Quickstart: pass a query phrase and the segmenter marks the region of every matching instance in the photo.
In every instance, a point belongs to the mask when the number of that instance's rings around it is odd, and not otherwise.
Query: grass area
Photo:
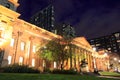
[[[120,76],[120,73],[112,72],[98,72],[102,75],[107,76],[107,75],[112,76]]]
[[[0,80],[115,80],[115,79],[101,78],[93,76],[89,76],[85,75],[81,76],[82,75],[67,75],[53,74],[24,74],[20,73],[22,74],[14,73],[0,73]]]

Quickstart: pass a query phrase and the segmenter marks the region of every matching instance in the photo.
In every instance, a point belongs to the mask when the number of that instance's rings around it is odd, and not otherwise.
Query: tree
[[[45,60],[54,61],[59,62],[57,63],[61,65],[61,69],[63,69],[63,65],[64,61],[68,59],[69,57],[69,55],[67,49],[64,48],[66,48],[66,44],[64,44],[63,39],[54,39],[50,41],[45,45],[45,47],[40,48],[38,51],[39,56]]]
[[[70,68],[72,68],[72,60],[73,52],[73,48],[75,48],[73,44],[71,43],[75,37],[75,30],[74,29],[71,25],[67,24],[62,25],[65,27],[63,29],[61,33],[60,31],[60,35],[63,37],[60,39],[54,39],[48,42],[48,44],[47,44],[45,49],[44,47],[39,49],[40,50],[42,54],[39,56],[47,60],[56,61],[60,64],[61,64],[61,68],[63,68],[63,65],[64,61],[68,59],[69,57],[70,59]],[[68,49],[65,48],[68,47]]]

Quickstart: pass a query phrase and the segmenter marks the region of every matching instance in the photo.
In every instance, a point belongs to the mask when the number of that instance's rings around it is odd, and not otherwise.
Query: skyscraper
[[[50,5],[37,13],[31,17],[31,21],[30,22],[35,25],[39,27],[43,28],[51,32],[55,33],[54,22],[55,22],[54,15],[54,9],[53,5],[50,4]]]
[[[73,27],[69,24],[64,23],[60,24],[57,24],[55,27],[55,29],[58,35],[60,35],[64,37],[66,36],[67,37],[75,37],[76,35],[74,27]]]

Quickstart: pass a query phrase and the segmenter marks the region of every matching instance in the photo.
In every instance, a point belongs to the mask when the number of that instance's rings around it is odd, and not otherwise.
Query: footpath
[[[100,77],[106,78],[110,78],[118,80],[120,80],[120,76],[106,76],[98,74],[92,73],[94,72],[90,72],[88,73],[87,74],[87,75]]]
[[[109,78],[120,80],[120,77],[118,76],[99,76],[97,77]]]

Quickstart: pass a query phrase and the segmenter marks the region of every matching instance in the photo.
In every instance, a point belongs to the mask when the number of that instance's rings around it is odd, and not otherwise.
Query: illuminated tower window
[[[8,64],[11,64],[12,58],[12,56],[8,56]]]
[[[23,57],[19,57],[19,64],[22,65],[23,63]]]
[[[23,42],[21,42],[21,50],[23,51],[25,48],[25,43]]]
[[[14,39],[11,39],[11,41],[10,46],[13,47],[14,45]]]
[[[32,67],[35,67],[35,59],[32,59]]]

